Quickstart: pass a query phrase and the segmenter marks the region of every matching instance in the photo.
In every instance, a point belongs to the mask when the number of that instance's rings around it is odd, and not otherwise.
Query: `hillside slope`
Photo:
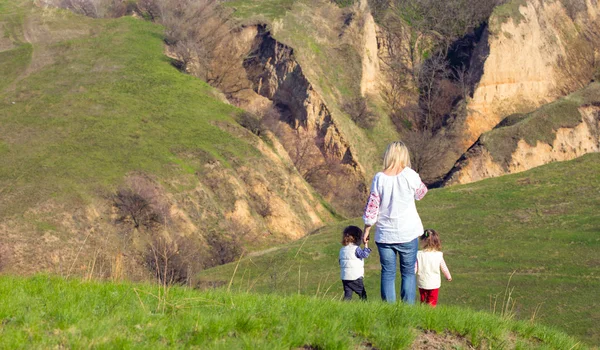
[[[431,190],[417,206],[425,226],[440,231],[446,260],[453,276],[452,283],[443,283],[440,293],[440,304],[457,305],[474,309],[499,312],[506,292],[513,288],[514,314],[519,319],[533,319],[537,322],[557,327],[592,344],[600,344],[600,332],[596,326],[600,321],[598,312],[600,304],[588,294],[600,288],[600,266],[597,253],[600,245],[600,176],[600,154],[590,154],[571,161],[554,163],[521,173],[442,189]],[[230,278],[235,275],[232,288],[253,291],[292,294],[320,295],[324,293],[340,296],[342,292],[337,261],[342,229],[347,224],[363,225],[358,219],[326,227],[315,234],[288,245],[243,258],[239,264],[234,263],[201,272],[200,280],[206,285],[229,283]],[[375,252],[366,262],[365,284],[370,299],[379,299],[379,256]]]
[[[163,27],[130,17],[115,19],[91,19],[63,10],[37,7],[30,1],[0,0],[0,28],[5,35],[0,42],[0,159],[0,269],[23,273],[42,270],[66,274],[90,274],[102,276],[143,278],[150,272],[144,267],[153,257],[147,252],[158,245],[173,254],[186,247],[188,261],[196,269],[230,260],[238,254],[242,247],[284,241],[299,237],[332,219],[332,215],[319,198],[300,176],[277,140],[267,133],[256,136],[235,122],[241,111],[223,102],[218,93],[204,82],[179,72],[163,53]]]
[[[222,291],[204,292],[181,288],[162,290],[158,287],[147,285],[97,283],[38,276],[29,279],[6,276],[0,276],[0,348],[78,348],[83,347],[161,349],[197,348],[208,349],[403,349],[498,348],[585,349],[579,342],[561,332],[524,322],[516,322],[458,308],[442,306],[436,309],[388,305],[380,302],[352,303],[302,296],[283,297]]]

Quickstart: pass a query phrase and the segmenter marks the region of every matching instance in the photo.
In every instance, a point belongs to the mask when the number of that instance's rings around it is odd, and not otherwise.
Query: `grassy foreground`
[[[327,349],[396,349],[407,348],[426,333],[431,345],[435,334],[445,336],[444,341],[452,339],[457,348],[474,346],[480,348],[543,348],[572,349],[583,348],[576,341],[560,332],[526,322],[516,322],[459,308],[442,306],[436,309],[385,304],[380,302],[350,303],[304,296],[284,296],[229,293],[225,290],[201,292],[183,288],[170,288],[164,297],[159,287],[148,285],[119,284],[86,282],[41,276],[30,278],[2,276],[0,280],[0,348],[147,348],[260,349],[287,349],[294,348]]]
[[[432,191],[417,206],[425,226],[440,230],[445,258],[454,278],[451,283],[443,283],[440,292],[440,305],[453,305],[479,310],[501,313],[503,304],[508,306],[503,312],[508,316],[554,326],[591,344],[600,344],[600,301],[593,296],[600,288],[600,262],[598,255],[600,244],[600,154],[590,154],[572,161],[551,164],[518,174]],[[320,232],[294,243],[242,259],[238,266],[231,264],[204,271],[200,277],[205,283],[219,281],[227,284],[236,269],[232,288],[243,291],[255,291],[284,294],[341,295],[337,257],[340,246],[340,234],[344,226],[349,224],[362,225],[359,218],[324,228]],[[366,262],[365,284],[371,299],[379,299],[380,266],[376,250]],[[510,302],[507,294],[512,291]]]

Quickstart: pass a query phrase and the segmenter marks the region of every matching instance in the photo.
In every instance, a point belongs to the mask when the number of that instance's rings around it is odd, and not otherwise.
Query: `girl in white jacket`
[[[366,300],[367,296],[363,281],[364,273],[364,259],[368,257],[371,251],[368,247],[368,243],[365,243],[365,248],[363,249],[359,246],[362,239],[363,232],[358,226],[349,226],[344,229],[341,244],[344,246],[340,249],[339,256],[339,261],[341,272],[341,278],[344,290],[344,300],[351,300],[353,292],[357,293],[362,300]]]
[[[420,239],[422,244],[422,249],[417,252],[417,263],[415,267],[417,278],[417,285],[419,289],[421,303],[427,303],[434,307],[436,306],[438,298],[438,292],[441,285],[440,269],[448,281],[453,280],[444,260],[439,235],[435,230],[426,229]]]

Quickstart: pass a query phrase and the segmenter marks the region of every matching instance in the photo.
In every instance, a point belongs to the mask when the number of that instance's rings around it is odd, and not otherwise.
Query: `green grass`
[[[455,279],[450,283],[443,283],[440,292],[440,304],[458,306],[477,310],[494,311],[489,302],[498,296],[498,312],[510,275],[515,271],[511,284],[516,302],[514,313],[518,319],[529,320],[540,306],[534,321],[561,329],[590,344],[599,344],[600,302],[591,295],[600,288],[600,262],[598,255],[600,244],[600,176],[600,154],[591,154],[569,162],[555,163],[522,173],[439,190],[432,190],[417,206],[426,227],[440,231],[447,263]],[[341,291],[337,259],[341,231],[348,223],[362,226],[361,220],[357,219],[329,226],[306,238],[264,254],[245,257],[237,269],[233,286],[234,290],[284,294],[303,294],[312,296],[339,295]],[[366,262],[366,287],[371,299],[379,299],[379,263],[376,251]],[[222,280],[227,284],[237,264],[230,264],[202,272],[199,279],[206,281]]]
[[[10,50],[0,52],[0,76],[4,77],[0,83],[0,90],[5,88],[22,73],[30,62],[32,53],[32,46],[29,44],[23,44]]]
[[[600,103],[600,83],[592,83],[587,87],[568,96],[546,105],[531,113],[524,115],[511,115],[496,128],[482,135],[479,142],[489,151],[495,161],[506,167],[510,162],[512,156],[520,140],[526,141],[529,145],[534,146],[539,142],[551,145],[555,139],[557,130],[561,128],[573,128],[583,122],[582,117],[578,110],[581,106]]]
[[[234,9],[234,14],[237,18],[244,19],[251,19],[257,17],[271,21],[283,17],[292,7],[296,0],[231,0],[224,2],[224,5]]]
[[[165,176],[192,172],[198,168],[179,154],[202,152],[208,159],[218,160],[227,167],[232,159],[253,159],[261,155],[249,142],[224,131],[216,122],[235,125],[233,116],[238,110],[219,101],[207,84],[177,71],[163,54],[162,27],[132,18],[112,20],[94,20],[60,11],[50,11],[44,19],[55,34],[65,30],[84,33],[71,38],[59,38],[48,43],[24,44],[12,50],[0,53],[0,72],[3,77],[0,86],[0,141],[4,164],[0,170],[0,188],[8,186],[7,195],[18,195],[19,200],[0,202],[0,217],[22,212],[31,205],[53,195],[63,198],[79,197],[105,186],[115,186],[128,172],[141,171]],[[31,63],[32,52],[39,51],[52,58],[43,67],[22,74]],[[32,10],[31,18],[42,15],[36,10]]]
[[[304,296],[281,296],[240,293],[229,293],[224,290],[202,292],[183,288],[162,289],[149,285],[100,283],[39,276],[29,278],[0,276],[0,348],[126,348],[279,349],[301,348],[306,346],[323,349],[355,349],[359,348],[398,349],[408,348],[419,334],[425,330],[443,334],[447,333],[466,344],[484,348],[532,348],[579,349],[584,348],[571,338],[558,331],[524,322],[513,322],[486,314],[453,307],[442,306],[437,308],[391,305],[379,302],[345,303],[327,298],[315,298]]]
[[[520,9],[522,6],[526,6],[526,0],[511,0],[501,5],[494,8],[492,15],[490,19],[490,26],[493,33],[497,34],[501,29],[501,24],[505,23],[510,20],[512,20],[516,26],[517,25],[526,18],[521,14]]]

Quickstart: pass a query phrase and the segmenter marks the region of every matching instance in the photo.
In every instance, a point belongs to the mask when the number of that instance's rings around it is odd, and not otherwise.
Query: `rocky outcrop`
[[[529,112],[566,94],[584,86],[588,83],[593,73],[594,53],[594,43],[597,43],[597,36],[589,34],[596,32],[600,27],[597,18],[600,11],[600,3],[593,1],[587,1],[587,11],[574,12],[570,10],[569,2],[559,1],[527,0],[515,0],[496,9],[490,20],[489,40],[481,44],[489,46],[489,53],[483,67],[484,73],[477,85],[472,98],[468,102],[466,120],[461,125],[460,147],[465,150],[475,142],[481,134],[491,129],[506,116],[515,113]]]
[[[256,49],[244,63],[249,78],[253,83],[253,88],[258,94],[271,100],[281,112],[283,120],[295,129],[302,128],[315,138],[322,141],[319,145],[324,157],[334,157],[343,163],[352,166],[361,177],[362,170],[350,147],[334,122],[330,111],[322,98],[305,76],[301,67],[294,57],[294,50],[290,47],[281,43],[274,39],[264,26],[260,26],[256,39]]]
[[[360,1],[360,12],[363,17],[362,33],[363,32],[361,45],[362,49],[361,55],[362,67],[362,73],[360,89],[363,96],[370,94],[376,94],[379,90],[379,73],[380,69],[379,65],[378,50],[377,26],[371,13],[368,9],[367,0]]]
[[[516,122],[508,120],[501,124],[507,124],[482,135],[478,141],[462,156],[444,180],[443,186],[468,183],[484,179],[523,171],[552,162],[570,160],[588,153],[600,151],[600,90],[597,83],[582,91],[544,107],[528,115],[516,116]],[[578,106],[573,103],[582,100]]]

